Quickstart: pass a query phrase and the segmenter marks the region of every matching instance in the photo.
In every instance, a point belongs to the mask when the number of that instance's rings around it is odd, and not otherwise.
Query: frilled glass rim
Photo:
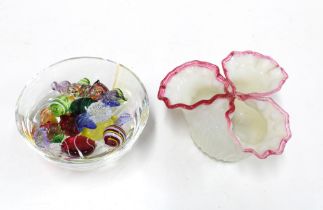
[[[233,51],[226,57],[222,61],[222,65],[225,77],[222,76],[217,65],[208,62],[195,60],[187,62],[177,67],[168,73],[165,78],[161,81],[157,97],[164,102],[167,108],[171,109],[180,108],[188,110],[194,109],[201,105],[207,105],[211,104],[216,100],[220,98],[225,98],[229,100],[229,108],[225,114],[228,130],[234,141],[238,145],[239,145],[244,152],[253,154],[260,159],[266,158],[271,155],[278,155],[283,153],[286,144],[292,135],[290,130],[289,117],[288,113],[284,110],[272,99],[269,96],[279,91],[287,79],[288,76],[284,69],[272,58],[253,51],[248,50],[246,51]],[[256,152],[253,148],[243,148],[237,136],[233,133],[231,116],[235,110],[234,102],[235,98],[242,100],[250,99],[254,99],[268,102],[282,115],[284,116],[284,121],[285,129],[287,134],[281,139],[278,147],[275,150],[269,149],[261,153]],[[238,54],[242,55],[246,54],[250,54],[260,58],[264,58],[269,60],[274,63],[280,70],[283,76],[277,87],[273,88],[271,91],[262,93],[238,93],[234,84],[230,79],[228,71],[225,65],[226,62],[230,60],[233,56]],[[168,83],[175,75],[189,67],[194,66],[203,67],[214,71],[217,80],[223,84],[224,90],[224,94],[216,94],[211,97],[212,98],[199,100],[193,104],[178,103],[172,104],[169,98],[165,96],[165,92]]]

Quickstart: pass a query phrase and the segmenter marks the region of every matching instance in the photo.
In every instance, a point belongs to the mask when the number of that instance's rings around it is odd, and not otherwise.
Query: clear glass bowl
[[[100,58],[92,57],[78,57],[64,60],[56,63],[41,72],[26,85],[18,98],[16,110],[16,123],[19,131],[29,145],[41,154],[45,158],[62,166],[75,169],[87,169],[99,166],[104,162],[118,159],[131,149],[144,128],[148,119],[149,113],[149,106],[148,97],[144,86],[137,76],[131,71],[125,67],[112,61]],[[67,80],[72,83],[76,83],[83,78],[88,78],[92,83],[98,80],[110,90],[118,88],[122,91],[127,101],[121,106],[112,108],[115,111],[125,113],[130,117],[127,123],[123,126],[126,136],[124,143],[116,147],[111,147],[106,144],[103,138],[95,141],[96,145],[94,150],[91,154],[84,156],[72,156],[62,151],[62,147],[63,141],[69,137],[65,135],[63,140],[58,143],[50,143],[48,147],[44,148],[35,143],[35,130],[40,127],[40,112],[52,102],[56,98],[61,94],[53,90],[51,86],[54,81],[59,82]],[[58,125],[61,118],[57,117]]]

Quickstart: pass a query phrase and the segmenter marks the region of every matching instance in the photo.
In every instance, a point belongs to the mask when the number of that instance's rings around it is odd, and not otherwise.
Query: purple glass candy
[[[68,81],[64,81],[57,83],[59,82],[54,81],[51,85],[52,89],[60,93],[67,93],[69,88],[71,85],[72,84]]]
[[[125,124],[131,120],[131,115],[128,113],[124,113],[120,115],[117,120],[115,124],[119,126],[121,126]]]
[[[48,147],[50,143],[50,142],[47,136],[47,129],[44,127],[39,127],[35,132],[33,136],[34,138],[35,143],[38,147],[43,148],[48,148]]]

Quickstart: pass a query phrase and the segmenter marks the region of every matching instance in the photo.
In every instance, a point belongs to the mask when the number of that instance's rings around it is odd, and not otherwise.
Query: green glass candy
[[[127,100],[124,95],[121,89],[117,88],[113,89],[115,90],[117,94],[116,94],[118,98],[118,101],[121,103],[127,101]]]
[[[58,135],[54,135],[51,141],[53,143],[61,143],[64,138],[64,134],[56,134]]]
[[[60,115],[66,114],[69,110],[71,103],[70,99],[66,96],[63,95],[56,98],[51,102],[49,108],[52,113],[57,117],[62,116]]]
[[[81,79],[78,83],[78,84],[85,85],[90,85],[90,80],[88,78],[85,78]]]
[[[93,103],[97,101],[90,98],[79,98],[72,102],[71,107],[70,105],[70,110],[74,115],[78,115],[85,112],[87,107],[88,107]]]

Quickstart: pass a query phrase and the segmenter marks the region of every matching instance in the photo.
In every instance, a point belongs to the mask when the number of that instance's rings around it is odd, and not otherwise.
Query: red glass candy
[[[103,94],[107,92],[108,90],[108,88],[98,80],[98,81],[95,82],[91,87],[89,91],[89,97],[93,99],[94,100],[100,100],[102,98]]]
[[[60,121],[59,123],[62,130],[64,131],[65,135],[70,136],[74,136],[78,134],[79,132],[76,125],[75,118],[73,115],[64,115],[60,116]]]
[[[93,140],[83,136],[74,136],[66,138],[62,143],[61,146],[62,151],[66,153],[71,156],[75,157],[84,156],[90,155],[94,150],[96,146],[95,142]]]

